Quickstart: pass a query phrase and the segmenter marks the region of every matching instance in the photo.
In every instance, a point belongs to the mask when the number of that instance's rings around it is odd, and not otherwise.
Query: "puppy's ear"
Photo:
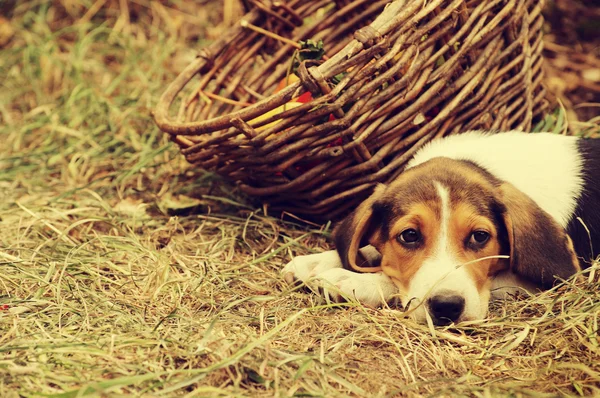
[[[361,272],[377,272],[381,271],[381,266],[371,267],[373,266],[364,267],[357,264],[360,256],[359,249],[368,244],[378,235],[377,224],[374,219],[374,212],[373,205],[382,195],[387,186],[380,183],[375,189],[372,195],[360,204],[356,209],[337,225],[333,233],[335,244],[345,269]],[[359,262],[363,264],[364,260]]]
[[[509,183],[503,183],[500,187],[499,201],[505,206],[503,217],[507,232],[510,249],[510,268],[518,275],[545,288],[551,287],[555,281],[555,277],[566,279],[581,269],[570,238],[564,229],[546,212],[542,209],[529,197]]]

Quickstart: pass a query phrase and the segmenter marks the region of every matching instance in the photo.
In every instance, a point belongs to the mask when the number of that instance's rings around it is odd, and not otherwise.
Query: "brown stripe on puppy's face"
[[[451,215],[450,241],[456,252],[456,257],[464,266],[475,281],[478,291],[482,293],[489,288],[490,278],[502,270],[508,267],[508,261],[493,258],[477,261],[476,260],[508,253],[505,230],[503,224],[492,214],[482,214],[478,209],[468,202],[453,202],[454,206]],[[482,242],[477,241],[487,235],[487,239]]]
[[[412,203],[402,210],[399,206],[395,209],[400,215],[397,219],[389,220],[390,227],[385,229],[380,238],[382,243],[376,240],[374,243],[382,255],[382,269],[388,276],[393,277],[395,281],[401,283],[404,289],[408,289],[409,283],[424,261],[432,255],[434,245],[439,236],[439,230],[441,213],[440,202],[433,200],[428,200],[423,202]],[[410,229],[416,230],[420,237],[421,242],[411,246],[398,241],[400,234]]]

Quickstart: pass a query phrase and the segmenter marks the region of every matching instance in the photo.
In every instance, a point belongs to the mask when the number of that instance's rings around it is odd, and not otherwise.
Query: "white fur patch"
[[[324,293],[337,302],[345,298],[354,299],[360,303],[374,308],[378,307],[389,300],[390,297],[398,292],[397,288],[390,278],[382,272],[374,273],[358,273],[340,268],[336,268],[327,271],[317,276],[320,286],[324,288]]]
[[[533,294],[539,291],[539,287],[534,284],[523,279],[516,274],[509,270],[506,270],[499,273],[492,278],[491,295],[492,299],[506,299],[517,293]]]
[[[388,276],[382,273],[357,273],[342,268],[342,263],[337,251],[333,250],[305,256],[297,256],[283,268],[282,273],[289,284],[295,280],[303,282],[316,292],[320,286],[325,295],[337,302],[343,298],[354,299],[367,306],[376,307],[381,305],[397,292],[396,286]],[[376,250],[370,246],[360,250],[370,262],[377,261],[379,256]]]
[[[473,131],[433,141],[421,149],[408,164],[407,168],[415,166],[436,157],[444,157],[460,160],[471,160],[498,178],[512,184],[535,201],[539,206],[553,217],[564,228],[571,219],[584,185],[582,174],[583,161],[577,146],[578,138],[547,133],[528,134],[515,131],[497,134]]]
[[[466,268],[459,263],[448,239],[451,214],[451,209],[448,189],[440,184],[435,183],[442,210],[439,236],[431,238],[436,239],[436,246],[433,253],[422,265],[411,280],[406,294],[402,294],[402,302],[406,305],[410,300],[411,306],[421,304],[412,314],[413,318],[419,322],[426,322],[426,299],[440,293],[447,295],[456,295],[465,299],[465,307],[459,321],[465,320],[482,319],[486,314],[490,295],[480,295],[474,280]]]
[[[295,258],[283,268],[282,273],[287,282],[291,282],[294,278],[299,281],[306,282],[310,279],[331,269],[342,268],[342,262],[336,250],[331,250],[320,253],[294,257]]]

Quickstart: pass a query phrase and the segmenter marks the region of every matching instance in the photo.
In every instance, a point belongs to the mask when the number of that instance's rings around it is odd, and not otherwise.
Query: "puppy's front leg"
[[[315,254],[301,256],[297,256],[283,268],[282,273],[285,280],[289,283],[296,281],[306,282],[324,272],[333,269],[341,269],[343,265],[339,256],[336,250],[332,250]]]
[[[375,308],[382,305],[390,300],[392,295],[398,293],[397,288],[389,277],[382,272],[372,273],[359,273],[340,268],[337,268],[326,271],[316,277],[326,294],[335,301],[343,301],[347,298],[354,299],[364,305]]]
[[[388,301],[398,290],[389,277],[382,273],[359,273],[342,268],[342,262],[336,250],[321,253],[304,256],[298,256],[285,266],[282,272],[284,277],[287,282],[301,281],[316,291],[315,287],[321,287],[324,294],[336,301],[340,301],[345,298],[353,298],[366,306],[377,307]],[[377,255],[367,249],[366,257],[371,261],[378,261]]]

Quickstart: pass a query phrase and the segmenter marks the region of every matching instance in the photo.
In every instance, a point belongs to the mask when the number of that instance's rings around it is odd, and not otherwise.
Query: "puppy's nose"
[[[458,320],[463,312],[465,304],[465,301],[463,297],[458,295],[447,295],[437,295],[428,299],[428,309],[433,318],[434,323],[437,325],[444,325]]]

